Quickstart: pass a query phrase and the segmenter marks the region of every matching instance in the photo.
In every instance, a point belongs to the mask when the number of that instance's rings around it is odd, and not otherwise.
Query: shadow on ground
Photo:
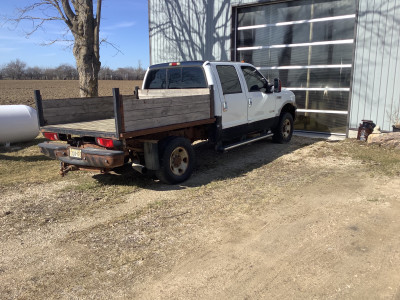
[[[264,166],[285,155],[320,141],[320,139],[313,139],[295,136],[289,144],[276,144],[269,140],[257,142],[237,148],[225,153],[217,153],[212,146],[205,141],[194,146],[197,161],[195,170],[189,180],[178,185],[166,185],[156,180],[154,176],[148,175],[143,175],[135,171],[122,172],[118,174],[113,173],[101,175],[95,175],[94,178],[102,184],[107,185],[135,186],[155,190],[177,190],[205,185],[211,182],[225,180],[241,176],[253,170]]]
[[[9,146],[8,147],[3,144],[1,145],[0,143],[0,153],[11,153],[27,149],[28,148],[33,146],[37,146],[40,143],[47,141],[47,140],[39,135],[38,137],[30,141],[26,142],[17,143],[13,143]]]

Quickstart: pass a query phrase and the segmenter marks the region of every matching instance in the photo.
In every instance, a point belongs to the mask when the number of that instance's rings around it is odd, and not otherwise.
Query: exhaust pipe
[[[142,174],[146,174],[148,170],[147,169],[145,166],[139,164],[133,163],[132,164],[132,168],[136,171]]]

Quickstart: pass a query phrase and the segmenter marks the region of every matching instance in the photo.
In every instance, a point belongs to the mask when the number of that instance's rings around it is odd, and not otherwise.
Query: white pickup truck
[[[281,90],[280,79],[275,79],[272,86],[251,64],[235,62],[190,61],[178,63],[167,63],[150,66],[145,76],[142,89],[136,88],[133,95],[120,95],[118,89],[113,89],[113,97],[42,100],[39,90],[34,91],[40,128],[44,136],[51,141],[38,144],[43,154],[61,161],[61,176],[73,170],[97,170],[105,174],[115,168],[128,164],[141,173],[152,172],[164,183],[175,184],[189,179],[195,165],[195,156],[192,143],[198,140],[207,140],[215,145],[216,151],[226,151],[239,146],[269,137],[280,143],[288,143],[292,137],[294,120],[296,116],[295,94],[287,90]]]

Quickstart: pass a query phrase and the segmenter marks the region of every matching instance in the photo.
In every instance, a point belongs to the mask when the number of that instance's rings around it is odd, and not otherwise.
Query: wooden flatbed
[[[70,135],[102,137],[109,137],[118,139],[129,138],[171,130],[208,124],[215,122],[214,113],[214,102],[212,88],[191,90],[173,90],[173,96],[166,97],[164,90],[147,90],[139,92],[135,95],[121,96],[118,89],[113,89],[113,96],[107,97],[44,100],[43,102],[39,91],[35,91],[35,95],[39,118],[41,132],[52,132]]]

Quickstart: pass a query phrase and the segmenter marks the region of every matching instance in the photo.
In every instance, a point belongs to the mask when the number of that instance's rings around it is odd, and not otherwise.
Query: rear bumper
[[[45,142],[38,145],[40,148],[42,153],[50,158],[57,159],[66,164],[81,167],[99,168],[110,169],[121,166],[124,164],[125,155],[124,151],[93,148],[74,148],[67,144],[53,143]],[[70,157],[70,148],[81,150],[81,158],[76,158]]]

